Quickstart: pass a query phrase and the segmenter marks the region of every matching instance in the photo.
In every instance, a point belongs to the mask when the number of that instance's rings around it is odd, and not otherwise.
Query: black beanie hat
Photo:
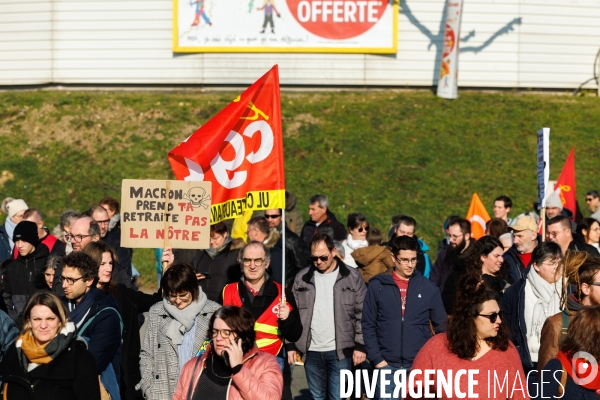
[[[20,240],[27,242],[31,244],[35,247],[39,244],[39,240],[37,224],[33,222],[29,221],[20,221],[16,226],[14,230],[13,237],[13,242]]]

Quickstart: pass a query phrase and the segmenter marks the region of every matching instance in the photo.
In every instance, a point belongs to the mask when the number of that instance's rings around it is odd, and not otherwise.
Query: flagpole
[[[286,273],[286,267],[285,262],[286,264],[285,252],[286,248],[285,237],[285,229],[286,225],[285,218],[285,210],[283,207],[281,210],[282,223],[281,221],[282,227],[282,283],[281,281],[282,287],[282,303],[285,303],[285,288],[286,276],[285,271]]]
[[[545,222],[546,214],[546,209],[544,206],[541,210],[542,228],[542,237],[541,241],[544,242],[545,242],[546,234],[546,220]]]
[[[163,251],[167,249],[169,243],[168,234],[169,222],[166,214],[168,211],[169,198],[170,188],[170,182],[168,179],[166,182],[166,193],[164,205],[165,214],[164,219],[165,217],[164,226],[164,234]],[[166,270],[168,265],[168,261],[162,261],[162,275]]]

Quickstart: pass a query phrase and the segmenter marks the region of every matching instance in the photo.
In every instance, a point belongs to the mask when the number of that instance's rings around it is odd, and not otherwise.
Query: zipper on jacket
[[[405,367],[404,366],[403,361],[404,361],[403,350],[404,335],[403,331],[404,325],[404,314],[402,311],[402,299],[400,293],[400,291],[398,291],[400,299],[401,322],[401,351],[400,356],[401,368]],[[410,279],[412,278],[409,278],[409,284],[407,285],[406,298],[405,309],[407,309],[408,297],[409,290],[410,284]],[[392,273],[394,273],[393,270]]]

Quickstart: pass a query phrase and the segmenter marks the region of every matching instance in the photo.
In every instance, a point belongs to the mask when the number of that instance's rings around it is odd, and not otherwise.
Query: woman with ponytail
[[[3,382],[2,391],[3,400],[100,400],[100,386],[94,358],[88,350],[85,341],[77,337],[75,325],[67,319],[68,312],[60,299],[50,291],[39,291],[31,297],[24,311],[24,327],[14,345],[9,348],[0,365],[0,378]]]

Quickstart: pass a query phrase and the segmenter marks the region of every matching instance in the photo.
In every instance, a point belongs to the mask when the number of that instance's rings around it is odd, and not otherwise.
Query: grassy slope
[[[441,225],[448,214],[466,214],[472,193],[477,191],[490,212],[493,198],[500,194],[508,194],[515,203],[513,215],[530,208],[537,195],[535,162],[536,130],[543,126],[551,126],[551,178],[556,179],[571,147],[575,147],[580,205],[586,191],[598,186],[596,167],[600,138],[597,126],[600,104],[597,99],[513,94],[462,93],[459,101],[445,101],[425,92],[382,92],[286,93],[282,95],[287,187],[297,195],[300,209],[306,217],[307,199],[318,191],[329,195],[333,211],[343,223],[348,212],[362,211],[375,227],[387,227],[390,216],[399,212],[414,216],[419,223],[418,232],[433,248],[441,236]],[[83,210],[105,195],[120,197],[120,179],[172,178],[166,153],[234,98],[235,93],[142,93],[52,92],[0,92],[0,197],[24,198],[30,206],[46,212],[48,225],[53,227],[64,208]],[[133,261],[144,272],[146,281],[154,281],[152,251],[137,250]]]

